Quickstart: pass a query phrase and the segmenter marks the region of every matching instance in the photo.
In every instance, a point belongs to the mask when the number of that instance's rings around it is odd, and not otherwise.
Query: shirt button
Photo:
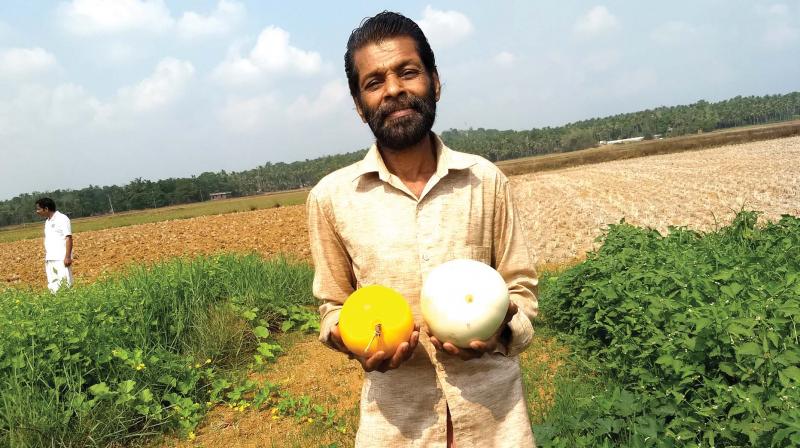
[[[422,256],[422,259],[425,261],[429,261],[430,257],[426,254]]]

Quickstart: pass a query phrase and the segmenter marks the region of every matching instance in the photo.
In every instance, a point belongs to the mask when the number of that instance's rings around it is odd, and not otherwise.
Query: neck
[[[383,147],[379,147],[380,152],[384,162],[389,172],[400,178],[404,182],[415,182],[422,181],[427,182],[436,170],[436,156],[433,142],[433,138],[430,134],[412,146],[398,150]]]

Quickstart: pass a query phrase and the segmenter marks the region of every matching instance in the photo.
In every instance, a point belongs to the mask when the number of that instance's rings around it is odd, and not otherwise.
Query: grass
[[[16,290],[0,293],[0,446],[105,446],[109,445],[184,446],[228,447],[236,439],[263,446],[352,446],[358,423],[358,403],[363,375],[357,363],[320,345],[315,335],[296,331],[276,332],[283,322],[296,329],[303,325],[303,317],[292,319],[287,305],[306,305],[313,302],[310,292],[311,266],[280,261],[262,261],[258,257],[225,256],[166,262],[149,267],[135,267],[115,280],[77,287],[57,295]],[[593,396],[607,393],[605,385],[588,370],[576,367],[574,356],[544,319],[537,320],[535,342],[520,356],[527,401],[537,438],[550,441],[576,425],[576,416],[589,415]],[[231,396],[244,379],[274,390],[267,407],[260,410],[236,410],[245,401]],[[268,342],[280,356],[258,368],[252,361],[261,341],[252,329],[258,324],[273,330]],[[232,383],[215,396],[214,388],[221,380]],[[263,386],[250,386],[247,392],[251,398]],[[316,319],[316,313],[307,310],[306,318]],[[543,293],[550,282],[542,281]],[[187,439],[197,433],[197,441]]]
[[[267,261],[256,256],[221,256],[188,260],[179,259],[147,267],[134,267],[125,275],[83,287],[75,287],[55,295],[31,290],[0,290],[0,446],[19,447],[58,446],[106,446],[112,443],[129,443],[168,431],[189,435],[208,409],[224,402],[242,406],[245,394],[265,404],[276,404],[284,398],[275,387],[267,386],[266,394],[249,382],[241,386],[247,372],[271,361],[282,350],[270,334],[279,328],[301,328],[317,319],[316,313],[305,306],[313,302],[310,289],[312,270],[308,265],[279,258]],[[296,406],[283,409],[287,415],[311,410]]]
[[[251,211],[289,205],[304,204],[308,190],[296,190],[269,194],[203,202],[151,209],[118,213],[111,215],[72,219],[72,228],[74,233],[99,230],[118,227],[211,215]],[[17,226],[11,226],[0,229],[0,243],[25,239],[38,238],[42,236],[42,222],[36,222]]]

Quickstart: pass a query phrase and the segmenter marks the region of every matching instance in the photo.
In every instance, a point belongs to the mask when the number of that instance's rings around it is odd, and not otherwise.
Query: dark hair
[[[359,93],[358,73],[355,67],[354,58],[355,51],[369,44],[379,43],[387,39],[405,36],[410,37],[414,40],[417,52],[429,76],[433,76],[436,71],[435,58],[432,50],[422,30],[414,21],[398,13],[388,11],[384,11],[374,16],[366,18],[360,23],[359,27],[353,30],[348,40],[346,52],[344,56],[345,64],[345,70],[351,95],[357,97]]]
[[[52,198],[47,197],[43,197],[43,198],[38,199],[35,204],[39,206],[39,207],[43,209],[47,209],[52,212],[56,212],[56,205]]]

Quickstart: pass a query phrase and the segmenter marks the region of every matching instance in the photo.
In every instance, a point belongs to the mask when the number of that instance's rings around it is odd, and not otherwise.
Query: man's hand
[[[408,342],[401,343],[393,356],[389,357],[384,351],[379,351],[370,357],[359,356],[351,352],[344,344],[337,324],[331,329],[330,336],[330,340],[333,346],[338,350],[348,355],[349,358],[358,360],[365,372],[378,371],[382,373],[397,368],[404,362],[410,358],[417,346],[419,338],[419,325],[415,324],[414,329]]]
[[[501,339],[501,333],[505,330],[508,323],[517,312],[518,306],[512,302],[509,302],[509,307],[503,321],[496,332],[488,339],[484,341],[475,340],[471,341],[468,348],[460,348],[448,342],[443,343],[430,333],[426,326],[425,330],[429,335],[431,343],[439,350],[442,350],[465,361],[476,358],[480,358],[485,353],[493,353],[498,345],[502,344]]]
[[[69,256],[67,256],[63,261],[65,267],[68,267],[72,265],[73,261],[73,259]]]

